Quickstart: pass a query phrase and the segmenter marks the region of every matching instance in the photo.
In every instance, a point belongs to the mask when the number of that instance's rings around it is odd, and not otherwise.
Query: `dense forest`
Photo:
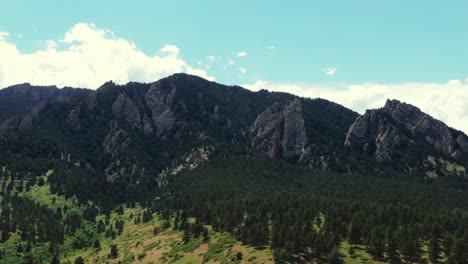
[[[339,251],[344,242],[349,244],[348,254],[353,255],[360,245],[376,260],[387,262],[420,262],[424,259],[433,263],[466,263],[468,243],[468,192],[451,187],[451,182],[444,179],[430,183],[419,180],[400,177],[396,173],[378,177],[370,175],[330,173],[296,166],[286,162],[272,160],[260,154],[233,147],[229,151],[217,152],[209,163],[195,170],[183,172],[176,177],[172,177],[164,190],[159,189],[153,198],[145,201],[139,201],[146,209],[132,218],[135,224],[147,222],[157,217],[164,222],[160,229],[169,228],[183,232],[183,241],[200,238],[208,241],[210,236],[205,226],[211,226],[215,232],[228,232],[244,244],[260,249],[271,248],[275,263],[322,261],[326,263],[343,263]],[[122,220],[110,221],[111,212],[123,215],[123,208],[133,208],[136,202],[129,201],[120,205],[109,206],[89,203],[93,196],[86,200],[85,193],[70,206],[58,207],[53,210],[21,196],[34,186],[50,185],[52,193],[56,193],[54,173],[46,177],[13,173],[5,167],[2,173],[2,206],[1,221],[2,243],[6,242],[13,233],[20,234],[22,243],[18,245],[18,251],[31,261],[25,263],[47,263],[45,258],[36,260],[27,254],[37,243],[48,242],[50,261],[59,264],[60,249],[65,237],[72,237],[74,248],[99,247],[99,233],[112,240],[121,234],[125,224]],[[99,215],[105,217],[97,221]]]

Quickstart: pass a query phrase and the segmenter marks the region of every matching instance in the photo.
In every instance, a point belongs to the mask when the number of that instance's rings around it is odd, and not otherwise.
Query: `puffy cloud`
[[[245,88],[256,91],[260,89],[266,89],[271,91],[286,92],[295,94],[303,97],[318,98],[323,98],[343,105],[362,114],[367,109],[378,108],[382,107],[387,99],[397,99],[409,103],[418,107],[425,112],[455,128],[468,133],[468,110],[467,106],[468,98],[468,82],[452,81],[445,83],[398,83],[394,84],[372,83],[367,83],[351,85],[342,84],[324,85],[316,85],[285,83],[272,83],[264,80],[248,85],[244,85]]]
[[[268,82],[269,81],[261,80],[259,81],[258,81],[253,84],[245,84],[241,86],[243,87],[250,90],[255,91],[259,91],[259,90],[267,88]]]
[[[15,45],[7,40],[8,33],[0,33],[0,83],[0,88],[19,83],[28,82],[38,85],[51,85],[96,88],[107,81],[112,80],[118,83],[126,83],[130,81],[151,82],[174,73],[183,72],[198,75],[207,79],[214,80],[206,71],[191,66],[179,56],[180,49],[173,45],[166,45],[159,50],[159,54],[153,56],[145,54],[137,48],[136,44],[125,39],[116,37],[112,31],[99,28],[92,24],[78,23],[66,32],[63,39],[58,41],[50,40],[44,41],[44,48],[29,54],[21,53]]]
[[[178,56],[180,50],[174,45],[168,45],[166,44],[160,51],[164,54],[165,54],[176,57]]]
[[[239,71],[243,74],[245,74],[247,71],[247,69],[242,67],[238,69],[240,70]]]
[[[330,76],[334,76],[336,74],[337,70],[337,68],[326,68],[322,70],[326,75]]]
[[[239,52],[237,54],[238,57],[247,57],[248,56],[247,52],[243,51]]]

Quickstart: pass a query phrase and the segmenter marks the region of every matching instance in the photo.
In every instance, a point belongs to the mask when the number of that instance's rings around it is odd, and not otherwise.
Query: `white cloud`
[[[0,30],[0,41],[2,41],[6,39],[9,35],[9,33],[7,32],[1,32]]]
[[[166,45],[161,48],[158,55],[151,56],[146,54],[137,48],[136,44],[125,39],[116,37],[112,31],[99,28],[92,24],[78,23],[66,32],[62,40],[44,40],[44,48],[31,53],[21,53],[15,45],[7,40],[8,33],[0,32],[0,88],[19,83],[28,82],[38,85],[51,85],[96,88],[107,81],[112,80],[118,83],[126,83],[130,81],[151,82],[174,73],[183,72],[198,75],[207,79],[214,80],[206,71],[191,66],[179,56],[180,52],[179,47],[172,45]]]
[[[242,52],[238,52],[237,55],[239,57],[247,57],[248,55],[248,53],[244,51],[240,51]]]
[[[164,54],[176,57],[178,56],[180,51],[178,47],[174,45],[169,45],[167,44],[162,48],[159,50]]]
[[[206,58],[209,62],[214,63],[217,59],[217,57],[212,55],[208,56]]]
[[[449,83],[447,84],[452,85],[461,85],[462,84],[461,80],[451,80],[447,82]]]
[[[457,82],[443,83],[403,83],[397,84],[367,83],[351,85],[340,84],[328,85],[316,85],[285,83],[273,83],[263,80],[250,85],[244,85],[243,87],[256,91],[260,89],[292,93],[300,96],[314,98],[323,98],[341,104],[362,114],[366,109],[379,108],[384,106],[386,99],[397,99],[409,103],[418,107],[425,112],[455,128],[468,133],[468,110],[467,106],[468,98],[468,83]]]
[[[247,72],[246,68],[241,67],[240,69],[239,67],[239,71],[243,74],[245,74]]]
[[[253,84],[245,84],[241,86],[243,87],[250,90],[254,91],[258,91],[267,87],[268,83],[268,81],[263,80],[259,80],[261,81],[258,81]]]
[[[233,59],[229,58],[228,57],[227,64],[223,66],[224,70],[225,70],[230,67],[236,64],[236,63]]]
[[[266,46],[265,48],[270,51],[272,51],[276,50],[276,46]]]
[[[337,70],[337,68],[326,68],[322,70],[326,75],[330,76],[334,76],[336,74]]]

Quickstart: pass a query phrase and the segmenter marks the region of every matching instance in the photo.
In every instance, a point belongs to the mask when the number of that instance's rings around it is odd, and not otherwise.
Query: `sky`
[[[95,89],[110,79],[120,84],[131,81],[152,82],[176,72],[186,72],[225,84],[240,85],[252,90],[265,89],[292,93],[306,97],[321,97],[334,101],[363,114],[364,109],[382,107],[387,98],[398,99],[416,105],[426,112],[456,128],[468,132],[468,32],[467,1],[371,0],[238,1],[116,1],[98,1],[4,0],[0,20],[0,88],[18,83],[29,82],[33,84],[81,87]]]

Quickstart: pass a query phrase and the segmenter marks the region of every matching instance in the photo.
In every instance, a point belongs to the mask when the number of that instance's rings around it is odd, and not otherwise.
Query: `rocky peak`
[[[298,160],[304,151],[308,142],[302,110],[302,105],[299,99],[297,98],[284,105],[275,103],[260,114],[258,116],[251,129],[252,139],[252,146],[267,153],[270,157],[277,158],[283,158],[287,160]]]
[[[426,153],[437,151],[441,157],[450,157],[461,162],[467,153],[468,145],[468,141],[466,135],[450,128],[442,122],[423,112],[418,108],[409,104],[403,103],[397,100],[387,100],[385,106],[380,109],[367,110],[362,116],[358,117],[354,123],[349,129],[346,138],[345,145],[357,149],[379,161],[397,161],[394,159],[400,159],[407,154],[409,149],[413,147],[417,141],[420,146],[426,144]],[[421,162],[426,158],[420,150],[420,155],[419,159]]]
[[[425,141],[431,145],[436,149],[446,155],[451,155],[452,157],[456,157],[457,148],[455,145],[456,139],[454,136],[453,129],[450,129],[447,125],[440,121],[435,119],[429,115],[424,113],[418,108],[409,104],[399,102],[398,100],[387,100],[383,110],[390,114],[396,122],[404,126],[414,135],[420,135],[424,137]]]

